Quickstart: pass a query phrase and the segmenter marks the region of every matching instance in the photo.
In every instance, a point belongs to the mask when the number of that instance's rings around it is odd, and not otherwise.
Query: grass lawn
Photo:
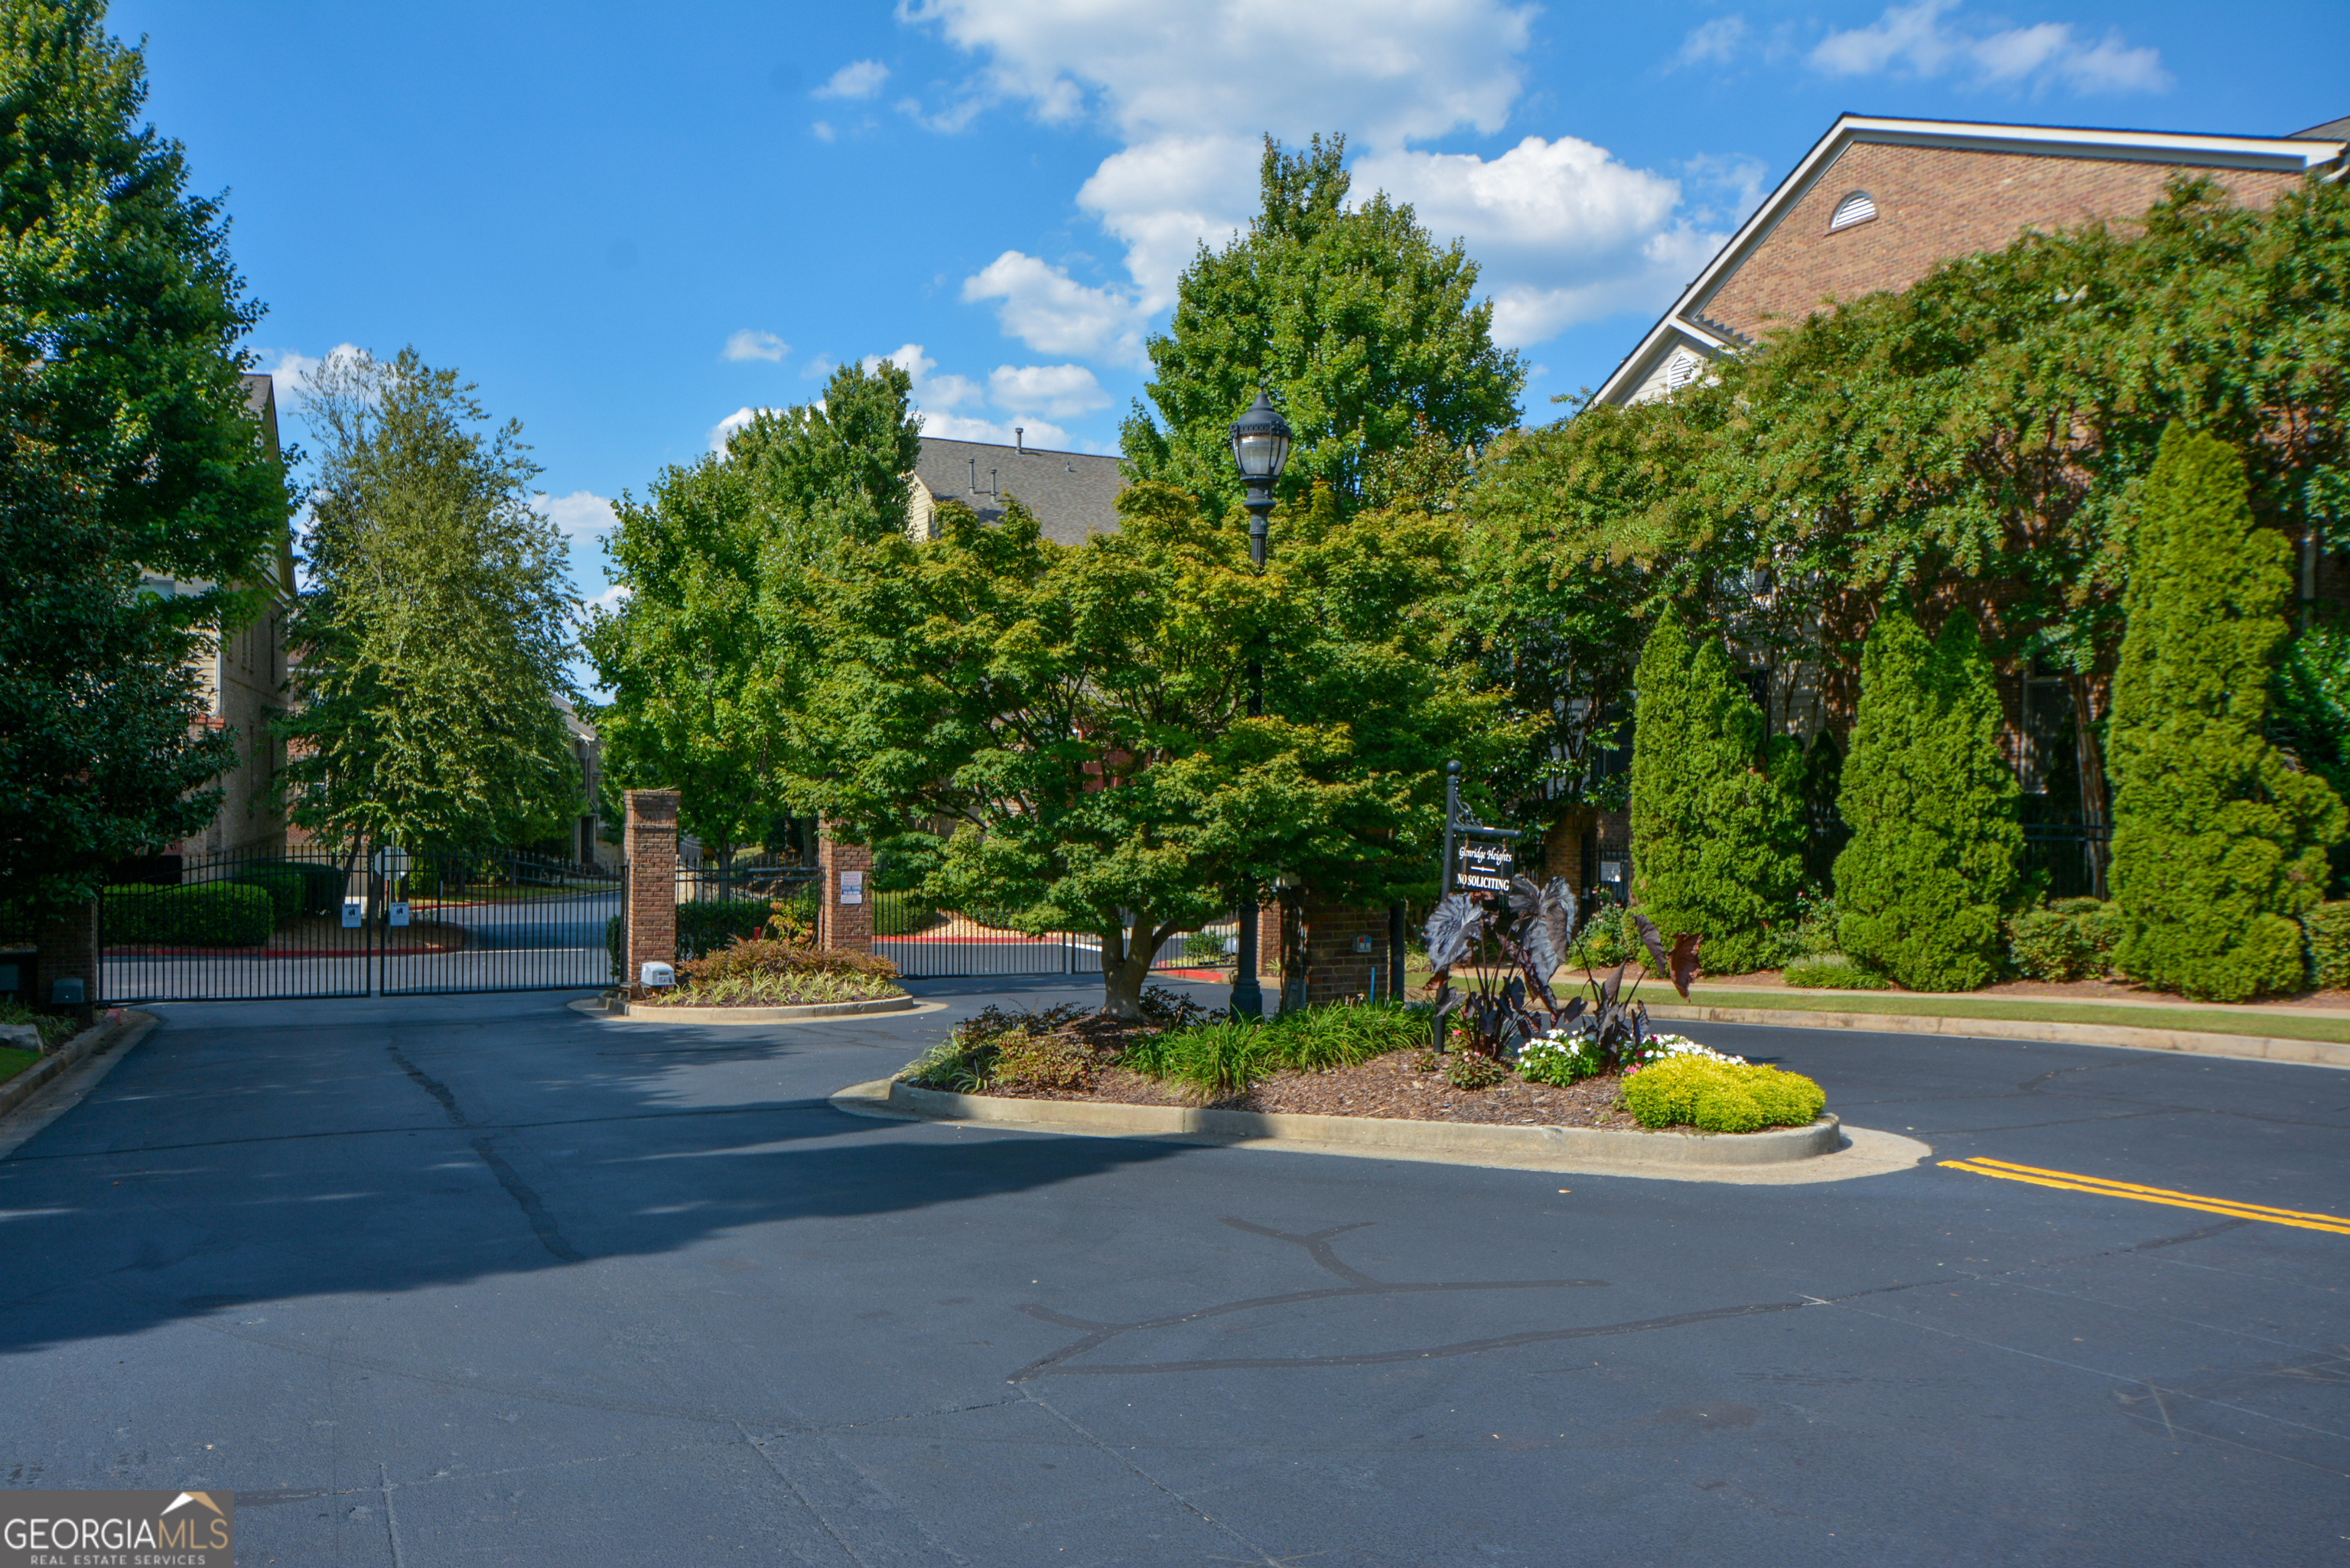
[[[1690,1005],[1774,1011],[1968,1018],[2055,1023],[2350,1043],[2350,1020],[2310,1015],[2278,1007],[2116,1006],[2053,998],[1959,998],[1886,992],[1794,993],[1764,986],[1707,986],[1700,981],[1691,990]],[[1640,996],[1653,1007],[1680,1004],[1669,985],[1651,978],[1643,984]],[[1430,971],[1416,966],[1407,970],[1408,997],[1421,998]],[[1575,975],[1571,987],[1580,990],[1581,975]]]
[[[4,1083],[32,1065],[41,1059],[40,1053],[0,1046],[0,1083]]]
[[[2055,999],[1985,999],[1914,996],[1884,992],[1791,994],[1761,987],[1708,987],[1700,983],[1691,988],[1691,1005],[1777,1011],[1948,1017],[2074,1023],[2350,1043],[2350,1020],[2297,1014],[2288,1010],[2178,1007],[2131,1007],[2068,1002]],[[1652,982],[1643,991],[1663,990],[1654,1004],[1679,1003],[1669,989]]]

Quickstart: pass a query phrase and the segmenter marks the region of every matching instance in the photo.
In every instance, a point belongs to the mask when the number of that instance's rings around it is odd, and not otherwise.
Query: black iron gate
[[[604,930],[622,904],[622,881],[616,872],[516,851],[411,855],[393,846],[334,853],[317,850],[152,857],[117,867],[99,901],[100,999],[105,1004],[197,1000],[254,1000],[600,987],[612,978]]]

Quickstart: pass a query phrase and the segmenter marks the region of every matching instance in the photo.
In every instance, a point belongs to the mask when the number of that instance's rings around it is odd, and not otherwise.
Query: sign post
[[[1444,846],[1441,876],[1442,893],[1447,896],[1461,888],[1489,892],[1506,892],[1512,873],[1512,854],[1506,841],[1519,836],[1519,831],[1484,826],[1464,813],[1460,801],[1461,763],[1454,761],[1448,763]]]

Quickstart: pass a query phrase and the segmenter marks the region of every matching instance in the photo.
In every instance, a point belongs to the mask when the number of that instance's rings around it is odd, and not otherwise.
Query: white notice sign
[[[1488,891],[1505,891],[1509,886],[1512,857],[1510,849],[1503,844],[1463,840],[1456,846],[1456,886],[1462,888]]]
[[[411,922],[411,905],[407,900],[390,902],[389,906],[389,924],[392,927],[408,927]]]
[[[364,899],[351,896],[343,899],[341,923],[343,929],[355,929],[362,926],[364,916]]]
[[[839,873],[839,904],[844,905],[861,905],[864,900],[865,872],[858,870],[844,870]]]

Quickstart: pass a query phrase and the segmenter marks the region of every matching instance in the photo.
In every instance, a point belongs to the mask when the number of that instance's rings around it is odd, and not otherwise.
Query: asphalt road
[[[1690,1025],[1700,1039],[1814,1073],[1848,1121],[1927,1139],[1936,1160],[1901,1173],[1814,1186],[1731,1186],[1507,1171],[871,1122],[830,1108],[829,1092],[892,1069],[985,997],[958,991],[947,1012],[785,1030],[616,1023],[567,1012],[554,994],[181,1006],[78,1105],[0,1161],[0,1483],[234,1489],[245,1564],[791,1563],[857,1568],[920,1564],[2335,1563],[2350,1555],[2350,1236],[1950,1169],[1968,1156],[2295,1210],[2350,1212],[2350,1075],[2323,1069],[2009,1042]]]

